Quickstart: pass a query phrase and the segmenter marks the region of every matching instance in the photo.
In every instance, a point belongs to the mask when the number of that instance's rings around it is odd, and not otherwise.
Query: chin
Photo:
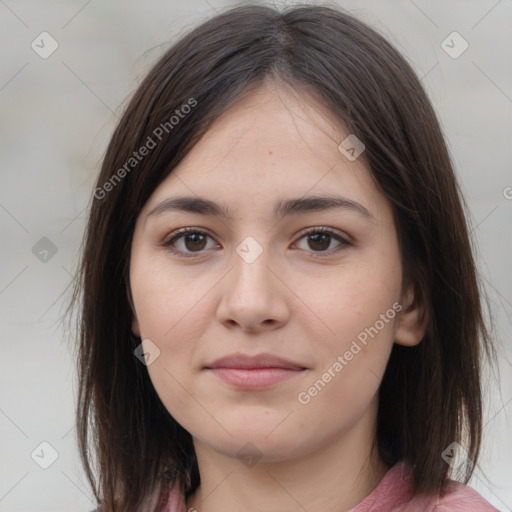
[[[285,430],[278,434],[267,435],[272,430],[258,431],[253,428],[240,428],[240,430],[229,430],[233,437],[228,439],[212,439],[211,436],[195,436],[202,444],[207,446],[211,449],[228,457],[236,458],[250,466],[258,462],[269,462],[267,463],[280,462],[299,457],[304,454],[305,445],[303,440],[295,439]]]

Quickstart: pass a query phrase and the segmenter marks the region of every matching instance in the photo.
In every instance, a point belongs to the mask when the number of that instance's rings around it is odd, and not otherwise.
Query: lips
[[[242,390],[255,390],[268,388],[287,380],[302,374],[307,368],[301,364],[269,354],[262,354],[251,356],[240,354],[234,354],[229,356],[218,359],[211,363],[205,366],[205,370],[210,371],[213,375],[229,385]]]
[[[293,370],[301,370],[306,368],[300,364],[269,354],[262,354],[251,356],[240,354],[234,354],[216,360],[212,363],[205,366],[208,369],[221,368],[244,369],[260,369],[277,368]]]

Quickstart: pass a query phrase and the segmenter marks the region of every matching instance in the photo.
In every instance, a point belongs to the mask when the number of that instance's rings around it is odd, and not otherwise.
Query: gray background
[[[235,3],[220,0],[162,1],[28,1],[0,0],[0,179],[0,227],[1,231],[0,300],[1,351],[0,366],[0,511],[88,511],[95,506],[78,461],[74,427],[75,373],[71,339],[67,339],[60,323],[67,297],[66,289],[75,268],[85,220],[85,213],[102,155],[123,106],[143,76],[167,46],[185,30]],[[512,204],[511,142],[512,84],[512,0],[458,1],[340,1],[339,3],[382,32],[406,55],[424,82],[441,120],[469,206],[481,274],[488,291],[500,353],[500,375],[491,375],[486,386],[484,442],[480,467],[469,484],[502,511],[512,511],[512,406],[511,363],[512,277],[510,272]],[[44,31],[48,31],[60,46],[45,60],[30,45]],[[456,30],[470,46],[456,59],[444,50],[441,43]],[[50,463],[51,451],[39,443],[47,441],[59,455],[49,469],[43,469],[33,460]],[[453,55],[462,49],[462,39],[447,38]],[[43,50],[51,48],[47,39]]]

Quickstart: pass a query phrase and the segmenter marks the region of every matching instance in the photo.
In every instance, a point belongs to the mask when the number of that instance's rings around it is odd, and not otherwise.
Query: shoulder
[[[468,486],[458,482],[451,481],[443,496],[439,498],[434,509],[435,512],[498,512],[500,511],[487,501],[475,490]]]
[[[412,486],[412,472],[410,466],[402,461],[396,464],[389,470],[374,490],[361,502],[353,508],[351,512],[440,512],[501,512],[489,503],[476,491],[467,485],[451,480],[443,493],[430,495],[414,494]]]

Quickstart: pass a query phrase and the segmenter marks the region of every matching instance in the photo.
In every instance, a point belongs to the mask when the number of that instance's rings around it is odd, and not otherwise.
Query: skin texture
[[[135,309],[132,331],[143,340],[149,339],[161,352],[147,368],[153,384],[166,409],[193,437],[201,475],[201,486],[186,504],[201,512],[243,510],[347,510],[359,502],[377,485],[387,469],[374,448],[379,386],[394,342],[409,346],[421,342],[426,322],[419,326],[420,308],[410,289],[402,289],[400,253],[390,204],[375,185],[362,157],[351,162],[340,153],[337,146],[349,133],[313,98],[270,81],[233,106],[215,125],[152,194],[137,220],[131,252],[130,281]],[[264,390],[248,391],[228,385],[203,367],[217,358],[235,353],[258,354],[265,352],[289,359],[307,368],[292,378]],[[290,215],[280,220],[273,217],[273,207],[278,200],[324,194],[343,196],[364,206],[374,216],[370,221],[352,209],[334,209]],[[383,326],[336,375],[305,405],[298,400],[299,393],[306,391],[347,351],[360,333],[377,322],[396,303],[403,309]],[[165,199],[180,195],[201,196],[230,207],[232,219],[194,213],[170,211],[156,215],[146,215]],[[181,258],[162,245],[178,228],[191,227],[210,235],[200,241],[182,238],[174,242],[174,248],[192,256]],[[249,264],[235,250],[250,235],[263,252]],[[327,227],[350,242],[343,245],[333,237],[308,242],[306,230]],[[236,455],[247,443],[255,458],[257,464],[247,465]]]

